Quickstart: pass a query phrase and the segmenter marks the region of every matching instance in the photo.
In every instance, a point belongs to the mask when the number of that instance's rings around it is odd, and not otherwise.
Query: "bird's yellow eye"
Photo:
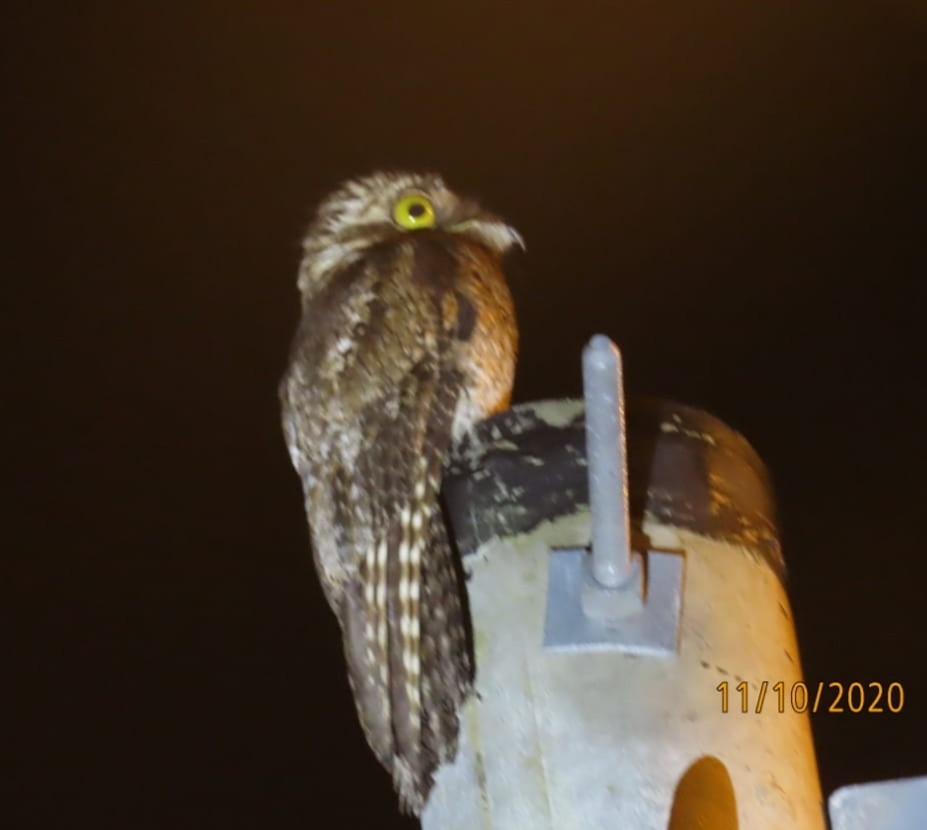
[[[393,211],[393,218],[397,225],[408,230],[417,230],[434,226],[435,216],[433,205],[428,198],[420,194],[414,194],[403,197],[395,205]]]

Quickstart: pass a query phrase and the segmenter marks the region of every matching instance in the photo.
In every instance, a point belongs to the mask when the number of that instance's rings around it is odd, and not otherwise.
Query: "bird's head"
[[[322,201],[303,241],[304,258],[299,277],[299,289],[307,296],[316,293],[334,271],[355,262],[370,247],[410,233],[433,230],[462,235],[500,254],[514,245],[525,247],[520,235],[498,217],[482,209],[477,203],[459,196],[447,188],[439,175],[393,172],[378,172],[365,177],[349,180]]]

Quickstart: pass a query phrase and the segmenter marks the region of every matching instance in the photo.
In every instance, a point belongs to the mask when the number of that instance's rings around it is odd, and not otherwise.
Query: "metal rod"
[[[588,470],[589,498],[591,514],[593,574],[597,582],[609,588],[617,588],[626,584],[633,574],[631,556],[625,430],[625,412],[621,354],[614,343],[605,335],[594,335],[583,351],[583,374]]]

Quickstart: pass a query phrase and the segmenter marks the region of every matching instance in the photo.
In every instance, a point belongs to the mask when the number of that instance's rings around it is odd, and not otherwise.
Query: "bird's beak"
[[[448,228],[453,232],[471,235],[491,249],[496,251],[500,254],[504,253],[515,244],[524,250],[525,244],[520,234],[513,228],[496,217],[483,215],[464,220]]]

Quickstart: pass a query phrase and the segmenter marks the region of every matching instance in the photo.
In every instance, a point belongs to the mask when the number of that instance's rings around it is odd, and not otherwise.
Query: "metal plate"
[[[561,650],[597,648],[652,655],[672,655],[677,649],[681,608],[684,558],[680,552],[647,551],[647,594],[642,612],[606,625],[583,614],[582,593],[585,576],[584,559],[590,555],[585,549],[563,549],[551,551],[544,639],[544,648]]]

